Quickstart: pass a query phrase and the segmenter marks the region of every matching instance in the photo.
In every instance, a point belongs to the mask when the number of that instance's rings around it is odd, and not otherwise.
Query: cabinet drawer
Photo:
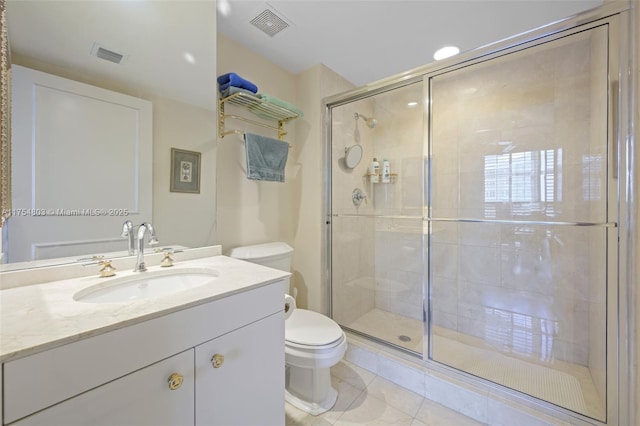
[[[4,424],[9,423],[158,361],[282,310],[284,289],[283,280],[268,285],[162,316],[26,357],[4,363]]]
[[[105,425],[134,425],[138,426],[183,425],[194,424],[194,369],[193,356],[194,348],[113,381],[13,423],[12,426],[31,426],[40,425],[45,426],[62,425],[66,426]],[[182,376],[182,384],[173,390],[169,388],[169,379],[174,372]]]

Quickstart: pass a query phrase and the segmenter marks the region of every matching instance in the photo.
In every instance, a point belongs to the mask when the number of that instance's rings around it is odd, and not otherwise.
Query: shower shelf
[[[390,184],[396,183],[398,177],[398,173],[391,173],[390,176],[390,182],[382,182],[382,176],[378,174],[379,179],[378,182],[374,182],[371,180],[373,175],[375,174],[368,173],[366,176],[370,183],[375,184]]]
[[[218,131],[220,139],[229,134],[244,134],[244,131],[235,129],[225,130],[225,119],[235,119],[266,128],[277,131],[278,135],[278,139],[282,140],[287,133],[284,129],[284,123],[299,118],[299,114],[294,111],[247,93],[242,92],[236,93],[224,98],[219,99],[218,120]],[[225,114],[225,104],[228,103],[245,108],[258,117],[267,120],[277,122],[277,126],[273,124],[268,124],[239,115],[229,114]]]

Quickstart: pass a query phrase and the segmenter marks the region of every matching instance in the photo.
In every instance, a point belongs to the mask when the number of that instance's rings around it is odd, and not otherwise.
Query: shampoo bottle
[[[373,160],[370,167],[370,179],[371,183],[378,183],[379,181],[379,164],[377,160],[377,158],[373,158]]]

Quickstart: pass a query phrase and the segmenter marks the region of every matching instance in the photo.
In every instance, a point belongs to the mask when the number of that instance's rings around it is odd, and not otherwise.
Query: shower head
[[[370,128],[374,128],[377,124],[377,120],[374,118],[368,118],[356,112],[354,115],[356,121],[360,118],[361,118],[365,121],[366,125]]]

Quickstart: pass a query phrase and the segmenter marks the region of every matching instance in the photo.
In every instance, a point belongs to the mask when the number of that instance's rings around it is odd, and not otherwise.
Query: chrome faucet
[[[135,254],[135,235],[133,229],[133,224],[131,220],[126,220],[123,224],[122,232],[121,237],[128,237],[128,253],[130,256]]]
[[[153,226],[149,223],[142,223],[139,227],[137,236],[138,240],[138,246],[137,261],[133,272],[142,272],[147,270],[144,260],[144,241],[145,233],[149,233],[148,241],[149,245],[154,245],[159,244]]]

